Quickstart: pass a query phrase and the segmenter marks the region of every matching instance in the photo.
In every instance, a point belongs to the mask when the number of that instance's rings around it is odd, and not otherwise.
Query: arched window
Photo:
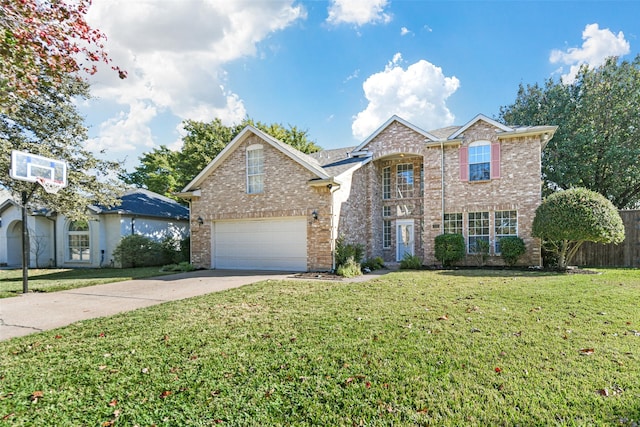
[[[264,151],[262,145],[257,144],[248,147],[246,152],[247,194],[253,194],[262,193],[264,190]]]
[[[90,237],[88,221],[84,220],[74,221],[69,224],[68,231],[68,257],[69,261],[80,262],[90,262]]]

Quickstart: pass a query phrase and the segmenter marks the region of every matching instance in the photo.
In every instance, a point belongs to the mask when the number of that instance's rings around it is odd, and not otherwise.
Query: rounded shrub
[[[517,262],[520,257],[526,252],[526,247],[523,239],[519,237],[513,236],[508,236],[500,239],[499,243],[500,247],[501,256],[509,266],[514,266]]]
[[[435,237],[435,257],[441,262],[443,266],[448,267],[453,263],[463,259],[465,256],[465,242],[462,234],[445,233]]]

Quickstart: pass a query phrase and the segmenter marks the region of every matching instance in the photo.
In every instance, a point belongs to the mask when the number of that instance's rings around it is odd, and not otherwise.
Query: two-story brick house
[[[467,124],[427,132],[394,115],[358,147],[322,151],[306,155],[252,127],[245,128],[206,168],[185,187],[181,195],[190,201],[191,219],[192,262],[198,267],[321,271],[332,269],[335,241],[341,235],[347,243],[362,243],[367,257],[380,256],[387,262],[397,262],[407,253],[419,256],[425,264],[437,264],[434,254],[434,238],[445,231],[464,234],[470,255],[463,263],[476,263],[473,255],[476,240],[486,240],[490,245],[489,264],[501,264],[499,238],[507,236],[518,236],[524,239],[528,252],[520,259],[523,265],[540,265],[540,244],[530,236],[535,210],[541,201],[541,151],[556,130],[556,126],[508,127],[479,114]]]

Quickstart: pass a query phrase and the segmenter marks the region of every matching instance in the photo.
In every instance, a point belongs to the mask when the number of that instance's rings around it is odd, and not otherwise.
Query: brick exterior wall
[[[237,141],[232,152],[200,183],[201,196],[191,198],[191,230],[192,262],[196,267],[211,268],[213,242],[212,225],[214,221],[259,218],[307,217],[307,269],[313,272],[332,269],[334,239],[342,235],[347,243],[362,243],[366,250],[366,257],[380,256],[387,262],[396,262],[396,223],[400,220],[414,220],[414,253],[427,265],[439,264],[434,255],[434,238],[443,232],[443,200],[445,213],[462,213],[464,236],[468,239],[468,212],[489,212],[491,255],[487,261],[488,265],[504,265],[501,257],[493,252],[495,211],[517,211],[518,234],[525,242],[527,252],[518,262],[523,265],[540,265],[540,242],[530,236],[535,210],[541,201],[541,143],[539,137],[526,136],[498,138],[500,134],[490,123],[480,120],[465,130],[460,142],[447,145],[432,144],[421,134],[397,121],[393,122],[372,139],[365,148],[374,155],[371,160],[356,171],[337,178],[344,184],[329,189],[325,186],[310,186],[309,181],[318,178],[315,174],[253,133],[241,141]],[[460,180],[459,149],[479,139],[500,145],[500,178],[473,182]],[[262,144],[264,151],[264,193],[246,194],[246,149],[253,144]],[[414,177],[413,191],[397,197],[397,166],[401,164],[412,164]],[[385,201],[382,196],[382,176],[384,168],[390,168],[391,197]],[[384,220],[391,223],[390,248],[384,248],[382,242]],[[461,264],[476,265],[477,259],[469,254]],[[314,211],[318,213],[318,220],[311,218]],[[385,206],[389,215],[382,217]],[[200,216],[204,221],[201,226],[197,221]]]
[[[380,256],[387,262],[396,262],[396,220],[412,219],[414,223],[414,254],[422,258],[426,265],[438,264],[434,254],[434,238],[442,232],[442,152],[440,147],[428,147],[425,137],[398,122],[394,122],[370,142],[366,148],[373,152],[373,161],[355,172],[353,177],[351,198],[342,206],[338,232],[348,242],[365,244],[367,257]],[[501,178],[477,182],[460,181],[459,146],[445,146],[444,151],[444,197],[445,213],[462,213],[465,241],[468,237],[467,226],[469,212],[490,212],[490,241],[494,244],[494,212],[499,211],[517,211],[518,221],[518,234],[525,242],[528,251],[518,262],[523,265],[540,265],[540,241],[531,237],[531,228],[536,209],[541,201],[541,180],[540,176],[541,144],[538,137],[524,137],[498,140],[496,128],[483,121],[478,121],[464,132],[461,145],[466,146],[475,141],[484,140],[501,144]],[[398,164],[412,164],[414,173],[414,191],[411,197],[398,198],[396,192],[396,168]],[[385,167],[391,167],[391,200],[382,200],[382,172]],[[388,250],[382,247],[383,220],[391,221],[391,246]],[[491,255],[487,261],[488,265],[504,265],[502,258],[494,253],[492,248]],[[469,254],[461,264],[474,265],[478,260]],[[383,218],[383,206],[389,206],[391,213],[389,217]],[[420,179],[420,168],[424,165],[424,183]]]
[[[212,231],[212,221],[256,218],[307,217],[307,270],[327,270],[331,268],[332,260],[331,233],[331,197],[329,189],[325,187],[312,187],[307,183],[316,176],[310,171],[257,136],[252,134],[238,144],[230,154],[200,185],[201,197],[194,197],[191,201],[191,237],[192,263],[199,268],[211,268],[211,252],[214,245]],[[264,192],[257,194],[247,194],[246,183],[246,149],[253,144],[261,144],[264,150]],[[318,221],[312,218],[312,211],[318,212]],[[199,217],[203,219],[203,224],[199,225],[197,221]]]

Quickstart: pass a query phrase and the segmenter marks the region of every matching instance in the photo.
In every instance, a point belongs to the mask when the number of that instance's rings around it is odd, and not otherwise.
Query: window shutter
[[[493,143],[491,146],[491,168],[490,166],[491,174],[491,179],[496,179],[501,178],[501,174],[500,165],[501,158],[500,143]]]
[[[459,149],[459,155],[460,177],[460,181],[469,181],[469,172],[468,151],[468,147],[461,146]]]

